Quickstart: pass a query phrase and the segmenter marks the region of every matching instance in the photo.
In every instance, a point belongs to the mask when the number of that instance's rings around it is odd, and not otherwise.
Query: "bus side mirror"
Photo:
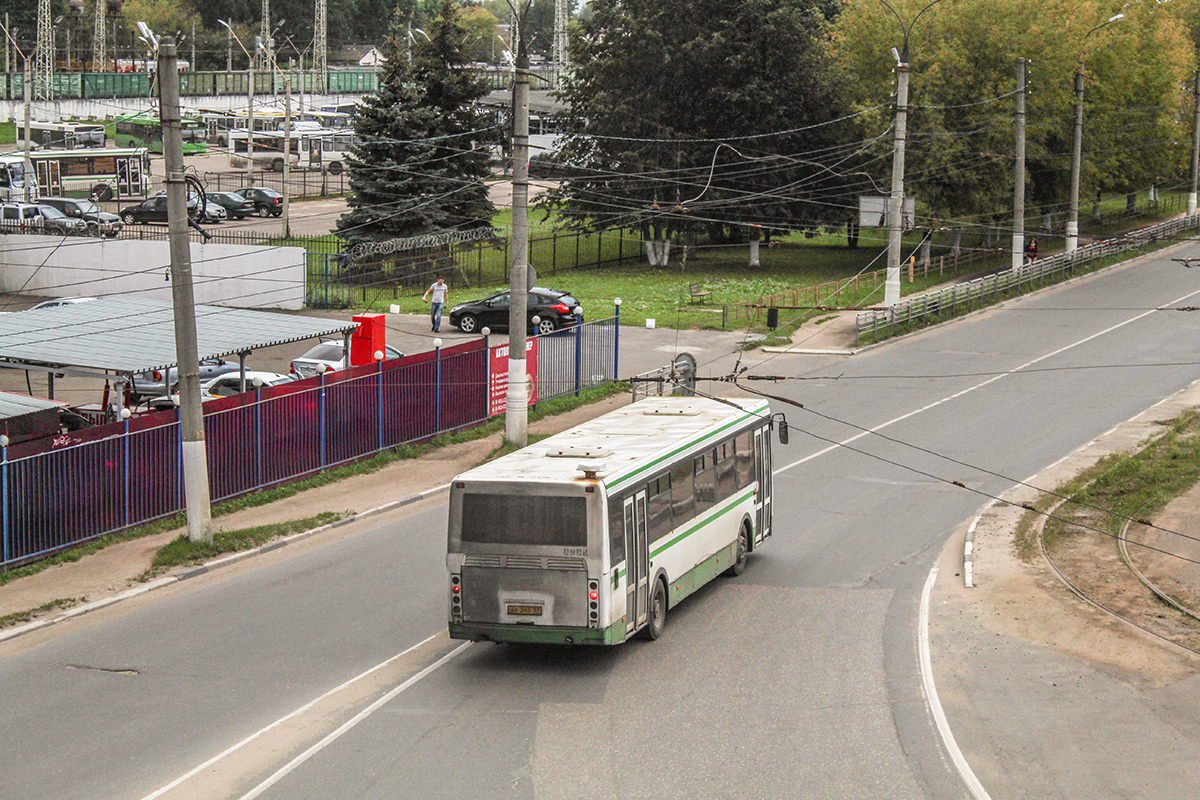
[[[771,416],[772,427],[775,427],[780,444],[787,445],[789,442],[789,428],[784,413],[777,413]]]

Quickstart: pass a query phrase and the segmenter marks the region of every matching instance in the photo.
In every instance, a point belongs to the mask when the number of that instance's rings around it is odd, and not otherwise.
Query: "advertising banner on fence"
[[[503,414],[506,409],[506,402],[508,375],[508,362],[509,348],[508,343],[491,347],[489,374],[489,416]],[[526,361],[528,396],[530,405],[536,402],[537,378],[537,338],[531,338],[526,341]]]

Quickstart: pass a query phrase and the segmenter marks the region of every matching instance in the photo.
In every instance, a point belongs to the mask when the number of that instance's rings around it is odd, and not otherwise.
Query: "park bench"
[[[711,290],[707,290],[703,289],[700,283],[691,283],[688,288],[690,297],[692,302],[705,302],[705,299],[712,294]]]

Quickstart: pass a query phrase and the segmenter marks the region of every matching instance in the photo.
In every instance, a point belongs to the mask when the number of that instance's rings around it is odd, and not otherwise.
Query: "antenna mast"
[[[327,36],[327,0],[315,0],[314,51],[314,58],[313,69],[317,77],[316,91],[323,93],[328,91]]]
[[[568,0],[556,0],[552,47],[552,57],[554,65],[555,83],[556,87],[560,85],[562,76],[567,70],[569,66],[569,60],[567,38],[567,25],[569,14]]]
[[[51,0],[38,0],[37,36],[34,57],[32,88],[33,100],[52,100],[52,90],[54,50],[53,30],[51,22]]]
[[[95,6],[93,38],[92,70],[99,72],[106,71],[106,22],[107,0],[96,0]]]

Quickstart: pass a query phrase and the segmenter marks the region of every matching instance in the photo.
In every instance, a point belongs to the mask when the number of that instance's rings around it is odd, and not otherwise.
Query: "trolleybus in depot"
[[[106,147],[106,137],[105,126],[100,123],[70,122],[45,122],[31,121],[28,128],[21,122],[20,134],[17,138],[17,146],[23,147],[27,139],[34,148],[76,149],[101,148]]]
[[[26,177],[27,173],[24,155],[20,153],[0,154],[0,199],[23,200],[26,196]],[[31,183],[29,197],[32,198],[36,196],[33,183]]]
[[[150,113],[143,113],[116,118],[114,126],[114,144],[118,147],[143,147],[155,153],[163,153],[163,133],[161,121],[157,115]],[[183,155],[199,155],[207,152],[206,131],[205,125],[198,119],[184,116],[181,120],[181,130]]]
[[[762,400],[721,400],[693,397],[651,397],[612,412],[458,476],[451,484],[447,558],[450,637],[477,641],[614,645],[643,630],[650,639],[661,636],[669,609],[721,573],[740,575],[748,558],[772,533],[771,428],[778,426],[781,441],[786,442],[786,422]]]
[[[149,189],[150,173],[148,151],[144,148],[120,148],[122,149],[36,150],[28,154],[33,166],[37,194],[42,195],[71,196],[86,196],[97,201],[145,196]]]

